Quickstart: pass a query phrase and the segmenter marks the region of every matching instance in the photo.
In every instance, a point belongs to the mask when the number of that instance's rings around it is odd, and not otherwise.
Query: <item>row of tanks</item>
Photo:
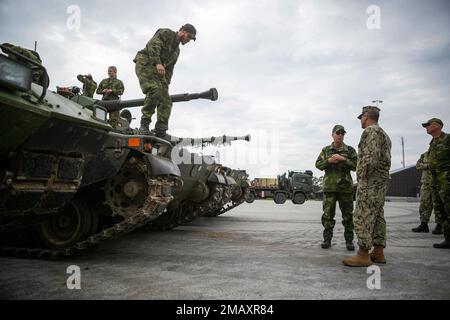
[[[114,128],[107,123],[107,112],[142,105],[143,99],[107,103],[83,96],[66,89],[58,88],[57,92],[47,91],[49,81],[37,84],[32,82],[32,75],[38,71],[48,79],[47,72],[41,64],[8,46],[0,45],[4,54],[0,54],[0,119],[2,127],[0,134],[0,246],[2,254],[54,259],[75,254],[108,239],[115,238],[141,227],[153,230],[167,230],[202,216],[218,216],[244,202],[249,184],[245,171],[233,170],[216,163],[212,157],[189,152],[185,146],[194,146],[200,143],[228,143],[234,140],[250,140],[250,136],[240,137],[213,137],[205,139],[173,138],[169,141],[150,135],[140,135],[133,131],[126,120],[122,119],[120,127]],[[173,102],[201,99],[217,100],[218,94],[216,88],[197,94],[181,94],[171,96]],[[176,162],[180,157],[191,161]]]

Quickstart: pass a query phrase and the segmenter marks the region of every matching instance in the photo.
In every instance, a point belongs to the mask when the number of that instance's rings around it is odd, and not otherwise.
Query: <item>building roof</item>
[[[415,168],[415,165],[411,165],[404,168],[401,168],[390,171],[391,176],[393,174],[394,174],[404,171],[408,170],[412,168]]]

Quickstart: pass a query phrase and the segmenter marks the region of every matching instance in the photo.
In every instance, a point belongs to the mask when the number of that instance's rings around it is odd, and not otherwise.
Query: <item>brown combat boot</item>
[[[386,260],[383,252],[384,248],[383,246],[375,246],[373,250],[370,255],[372,262],[382,264],[386,264]]]
[[[359,248],[358,252],[357,253],[354,257],[344,260],[343,259],[343,264],[347,266],[356,267],[366,267],[372,265],[372,262],[369,255],[369,250],[367,250]]]

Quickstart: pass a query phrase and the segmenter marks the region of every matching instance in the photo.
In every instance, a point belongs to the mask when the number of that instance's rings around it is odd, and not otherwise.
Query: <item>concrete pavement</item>
[[[418,203],[387,202],[385,208],[388,237],[386,253],[387,265],[379,265],[381,289],[371,289],[367,287],[376,284],[375,274],[367,273],[367,268],[351,268],[343,266],[341,260],[354,254],[346,250],[339,209],[332,247],[326,250],[320,248],[322,234],[320,201],[309,201],[302,205],[294,205],[289,202],[283,205],[277,205],[269,200],[260,200],[250,204],[244,204],[216,218],[201,218],[189,224],[167,232],[149,232],[138,230],[119,239],[110,241],[78,256],[60,261],[35,260],[0,257],[0,298],[7,299],[256,299],[450,299],[450,250],[434,249],[431,244],[444,240],[442,236],[412,233],[411,228],[419,224]],[[66,269],[72,264],[80,268],[80,289],[68,290]]]

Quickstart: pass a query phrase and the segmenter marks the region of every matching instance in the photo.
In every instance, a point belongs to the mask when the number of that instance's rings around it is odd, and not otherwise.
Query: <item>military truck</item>
[[[307,199],[311,197],[312,191],[312,179],[313,173],[309,169],[303,172],[295,171],[289,171],[280,175],[278,175],[276,179],[256,178],[251,181],[251,185],[246,202],[251,203],[256,199],[260,199],[273,198],[274,202],[278,204],[282,204],[286,202],[287,199],[291,199],[294,204],[303,204]]]

